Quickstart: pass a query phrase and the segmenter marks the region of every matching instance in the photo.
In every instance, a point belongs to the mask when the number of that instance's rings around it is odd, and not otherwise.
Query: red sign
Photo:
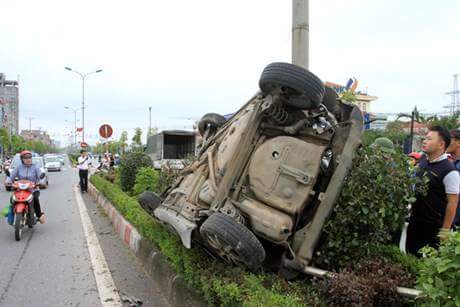
[[[77,127],[76,132],[83,132],[83,128],[78,128]]]
[[[111,126],[107,124],[103,124],[99,129],[99,133],[102,138],[108,138],[112,136],[113,132],[113,130]]]
[[[80,145],[82,148],[87,148],[88,146],[89,145],[85,142],[81,142]]]

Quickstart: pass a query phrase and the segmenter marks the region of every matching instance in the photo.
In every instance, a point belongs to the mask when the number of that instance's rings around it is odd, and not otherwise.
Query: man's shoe
[[[39,220],[40,224],[44,224],[45,222],[45,216],[43,213],[39,218]]]

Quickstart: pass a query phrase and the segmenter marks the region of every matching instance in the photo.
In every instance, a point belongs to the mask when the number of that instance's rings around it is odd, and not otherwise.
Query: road
[[[80,198],[80,210],[75,187],[78,179],[76,170],[65,166],[61,172],[49,173],[49,188],[41,191],[41,204],[46,217],[46,223],[24,231],[22,240],[18,243],[14,239],[14,231],[4,218],[0,218],[0,306],[85,306],[118,305],[110,300],[102,301],[104,288],[108,285],[96,282],[92,267],[100,261],[90,256],[87,237],[82,224],[82,216],[80,212],[83,207],[89,216],[87,223],[94,228],[97,237],[96,244],[108,266],[109,270],[104,270],[102,275],[113,281],[114,288],[105,289],[117,294],[113,297],[127,298],[136,298],[142,301],[144,306],[169,306],[152,282],[147,276],[138,260],[113,232],[109,220],[86,193]],[[2,208],[8,203],[11,192],[6,192],[2,185],[0,193],[0,207]],[[0,178],[2,184],[4,180],[3,174]],[[122,306],[130,306],[126,301]],[[90,246],[94,247],[90,241]]]

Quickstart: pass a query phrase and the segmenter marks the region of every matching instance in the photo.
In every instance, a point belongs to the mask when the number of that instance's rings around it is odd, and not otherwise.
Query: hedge
[[[209,255],[199,248],[186,249],[182,244],[179,238],[156,223],[153,218],[142,209],[135,198],[129,196],[118,187],[97,175],[92,176],[90,180],[94,185],[141,234],[145,238],[149,239],[167,258],[176,272],[182,276],[189,286],[197,290],[210,305],[235,306],[326,306],[325,302],[308,279],[289,282],[273,274],[266,273],[254,274],[237,267],[229,267],[218,260],[210,259]]]

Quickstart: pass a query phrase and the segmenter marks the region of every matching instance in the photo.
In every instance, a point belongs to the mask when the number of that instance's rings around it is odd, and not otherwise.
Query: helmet
[[[412,153],[408,154],[408,156],[417,160],[419,160],[422,156],[423,155],[417,152],[410,152]]]
[[[22,159],[26,158],[26,156],[31,157],[32,157],[32,152],[31,152],[27,150],[23,150],[22,152],[21,150],[20,157]]]
[[[392,141],[388,138],[384,137],[380,137],[376,139],[375,140],[370,147],[374,148],[378,148],[384,152],[389,153],[395,153],[394,145]]]

